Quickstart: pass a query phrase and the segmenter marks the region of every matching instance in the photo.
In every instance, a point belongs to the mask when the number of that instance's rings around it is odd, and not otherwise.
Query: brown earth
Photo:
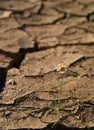
[[[0,130],[63,130],[94,130],[94,1],[92,0],[29,0],[0,0]],[[59,74],[56,70],[56,66],[60,63],[64,63],[69,66],[68,71],[63,75]]]

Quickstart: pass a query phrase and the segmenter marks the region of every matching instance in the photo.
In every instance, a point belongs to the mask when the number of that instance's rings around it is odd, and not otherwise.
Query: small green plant
[[[58,123],[60,123],[62,116],[60,112],[60,107],[62,102],[62,98],[61,100],[60,96],[63,92],[64,90],[63,85],[66,83],[62,80],[61,80],[58,85],[54,86],[49,90],[49,94],[53,95],[54,99],[55,99],[54,103],[55,107],[54,108],[54,112],[58,117],[58,118],[57,122],[53,123],[52,127],[50,128],[54,128]],[[53,91],[53,88],[57,90]]]

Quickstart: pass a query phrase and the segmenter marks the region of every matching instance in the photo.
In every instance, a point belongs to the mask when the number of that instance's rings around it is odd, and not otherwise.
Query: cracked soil
[[[63,130],[94,130],[94,0],[0,0],[0,130]],[[59,74],[56,70],[56,66],[60,63],[64,63],[69,66],[68,71],[63,75]]]

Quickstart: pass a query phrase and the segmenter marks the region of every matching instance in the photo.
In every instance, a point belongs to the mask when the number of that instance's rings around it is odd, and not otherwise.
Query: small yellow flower
[[[56,69],[59,73],[64,74],[67,70],[68,66],[64,64],[60,63],[62,64],[58,64],[56,68]]]

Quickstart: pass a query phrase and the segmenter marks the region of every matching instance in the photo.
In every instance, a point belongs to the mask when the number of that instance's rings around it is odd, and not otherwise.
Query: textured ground
[[[33,129],[49,130],[53,129],[64,130],[94,130],[94,0],[0,0],[0,130],[20,130]],[[55,68],[57,64],[61,63],[63,62],[69,66],[68,70],[63,76],[58,73]]]

